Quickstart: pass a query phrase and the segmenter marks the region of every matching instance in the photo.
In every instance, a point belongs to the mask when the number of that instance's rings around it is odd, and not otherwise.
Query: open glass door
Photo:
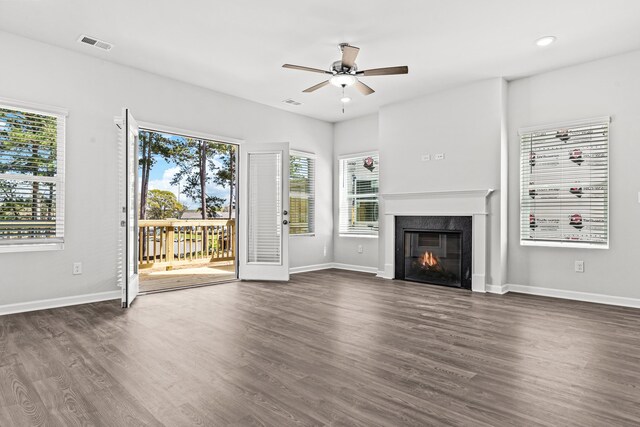
[[[239,278],[243,280],[266,280],[285,281],[289,280],[288,231],[289,189],[289,143],[245,143],[240,148],[240,193],[239,262]]]
[[[128,109],[125,108],[119,125],[120,129],[120,188],[119,197],[121,209],[119,245],[118,281],[122,289],[122,308],[129,308],[139,291],[138,264],[138,218],[137,214],[138,162],[138,156],[137,152],[139,132],[137,123]]]

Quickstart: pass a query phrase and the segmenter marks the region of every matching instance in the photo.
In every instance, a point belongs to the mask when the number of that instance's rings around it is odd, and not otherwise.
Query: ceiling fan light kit
[[[369,95],[375,92],[372,88],[361,82],[358,78],[359,77],[404,74],[408,73],[408,66],[389,67],[366,70],[359,71],[355,61],[360,49],[347,43],[342,43],[338,45],[342,53],[341,60],[333,62],[329,70],[327,71],[315,68],[288,64],[284,64],[283,68],[294,69],[304,71],[331,75],[329,79],[304,90],[303,93],[310,93],[330,84],[343,89],[343,96],[341,100],[343,104],[352,100],[344,95],[344,88],[354,86],[362,95]]]
[[[356,76],[349,74],[336,74],[330,78],[330,83],[337,87],[348,87],[353,85],[357,80]]]

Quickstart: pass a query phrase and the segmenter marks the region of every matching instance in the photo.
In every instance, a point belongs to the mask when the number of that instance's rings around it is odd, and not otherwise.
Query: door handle
[[[286,210],[284,210],[283,213],[283,215],[288,215],[288,211]]]
[[[285,221],[284,219],[282,223],[285,225],[289,224],[288,223],[288,220],[285,219]]]

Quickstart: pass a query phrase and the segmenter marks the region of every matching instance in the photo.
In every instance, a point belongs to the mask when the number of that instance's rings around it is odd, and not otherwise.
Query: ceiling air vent
[[[113,45],[107,42],[99,40],[99,39],[92,37],[84,35],[81,35],[79,39],[78,38],[78,42],[82,43],[98,48],[102,50],[109,51],[113,48]]]
[[[287,99],[282,101],[284,103],[296,106],[302,105],[302,103],[294,100],[292,99]]]

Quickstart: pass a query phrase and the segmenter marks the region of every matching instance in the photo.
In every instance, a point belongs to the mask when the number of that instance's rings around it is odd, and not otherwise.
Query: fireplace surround
[[[472,269],[472,216],[395,216],[395,271],[394,278],[429,284],[471,289]]]
[[[378,276],[387,279],[395,279],[395,218],[401,216],[472,216],[472,249],[471,290],[475,292],[485,292],[491,289],[486,283],[486,275],[488,263],[487,249],[491,245],[487,231],[489,212],[489,198],[494,189],[478,189],[476,190],[452,190],[417,192],[406,192],[400,193],[384,192],[380,193],[382,226],[380,235],[381,241],[381,253],[382,269],[378,271]]]

